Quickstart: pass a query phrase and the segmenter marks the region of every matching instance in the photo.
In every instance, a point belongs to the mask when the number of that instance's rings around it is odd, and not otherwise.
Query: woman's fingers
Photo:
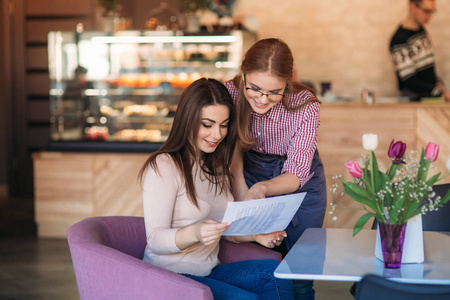
[[[203,244],[207,246],[214,243],[221,238],[222,234],[217,234],[219,235],[214,235],[206,237],[203,240]]]
[[[231,224],[231,223],[227,222],[223,223],[212,220],[208,220],[203,222],[200,224],[199,232],[200,242],[201,242],[206,245],[209,245],[217,241]]]
[[[275,232],[268,234],[267,235],[268,240],[266,246],[266,247],[273,248],[273,247],[281,245],[282,242],[287,235],[285,231],[284,230],[282,231]]]

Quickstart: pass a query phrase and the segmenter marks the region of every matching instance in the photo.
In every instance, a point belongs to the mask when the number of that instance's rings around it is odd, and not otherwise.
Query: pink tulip
[[[439,145],[435,144],[436,143],[429,142],[425,150],[425,158],[431,160],[433,163],[437,159],[439,151]]]
[[[363,172],[359,165],[356,161],[349,161],[344,164],[347,169],[352,176],[352,177],[357,178],[361,178],[363,174]]]

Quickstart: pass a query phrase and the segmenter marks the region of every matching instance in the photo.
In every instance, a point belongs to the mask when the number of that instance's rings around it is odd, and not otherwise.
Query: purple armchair
[[[173,272],[152,265],[142,260],[146,243],[144,217],[138,217],[112,216],[114,217],[94,217],[85,219],[73,225],[68,232],[68,240],[79,292],[81,300],[93,299],[97,300],[108,299],[208,299],[214,300],[209,287],[191,279]],[[240,243],[236,244],[221,240],[219,259],[223,263],[253,259],[268,258],[281,261],[281,255],[277,252],[252,243]]]

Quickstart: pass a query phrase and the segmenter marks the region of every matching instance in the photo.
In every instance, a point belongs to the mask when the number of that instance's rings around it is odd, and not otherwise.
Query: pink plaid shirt
[[[314,102],[299,111],[290,112],[284,108],[281,101],[265,114],[261,115],[252,111],[251,120],[251,133],[257,140],[253,147],[254,151],[265,154],[274,154],[287,157],[282,170],[282,173],[288,172],[296,175],[300,179],[301,188],[312,177],[314,173],[309,174],[312,161],[317,145],[317,132],[320,125],[320,103]],[[306,90],[296,94],[289,94],[289,102],[290,106],[299,106],[306,102],[316,97],[310,92]],[[228,80],[225,84],[232,97],[235,104],[237,103],[239,92],[232,82]]]

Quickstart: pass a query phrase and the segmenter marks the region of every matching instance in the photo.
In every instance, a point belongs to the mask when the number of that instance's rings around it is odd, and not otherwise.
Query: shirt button
[[[258,132],[258,136],[262,135],[260,134],[262,133]]]

